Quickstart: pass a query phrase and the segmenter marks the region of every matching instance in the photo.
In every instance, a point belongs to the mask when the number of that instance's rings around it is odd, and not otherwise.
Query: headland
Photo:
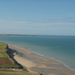
[[[23,67],[25,66],[23,66],[17,62],[14,58],[14,54],[16,51],[17,50],[13,50],[8,47],[8,44],[1,42],[0,43],[0,75],[41,75],[38,73],[32,73],[28,72],[26,68]]]

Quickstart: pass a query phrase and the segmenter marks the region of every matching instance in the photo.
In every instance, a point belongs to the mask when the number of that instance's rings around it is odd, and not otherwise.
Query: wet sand
[[[15,53],[14,54],[14,59],[20,64],[25,67],[26,67],[29,72],[35,72],[42,73],[44,75],[75,75],[75,71],[73,71],[68,68],[62,64],[54,60],[46,58],[47,57],[44,57],[37,55],[30,51],[16,46],[14,45],[8,44],[8,45],[10,49],[15,50],[22,53],[23,55],[24,56],[20,56]]]

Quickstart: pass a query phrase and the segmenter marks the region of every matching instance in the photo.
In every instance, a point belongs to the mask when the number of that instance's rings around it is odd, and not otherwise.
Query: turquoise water
[[[14,37],[16,36],[12,36],[8,37],[10,36],[4,36],[6,37],[1,36],[0,38],[0,42],[6,42],[6,43],[15,45],[29,50],[35,52],[35,53],[43,56],[46,57],[57,60],[58,61],[68,66],[69,68],[74,69],[75,69],[75,59],[74,61],[75,57],[75,36],[18,36]]]

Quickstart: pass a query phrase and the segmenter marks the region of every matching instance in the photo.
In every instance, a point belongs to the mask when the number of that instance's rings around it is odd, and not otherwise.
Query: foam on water
[[[75,69],[72,68],[67,65],[61,61],[56,59],[53,57],[49,57],[42,55],[44,54],[38,53],[37,52],[30,50],[32,49],[28,49],[37,55],[48,58],[60,63],[63,64],[63,65],[71,70],[75,71]]]
[[[39,53],[37,53],[33,51],[32,52],[34,53],[41,56],[54,60],[62,64],[66,67],[70,69],[71,70],[75,71],[75,69],[72,68],[67,65],[61,61],[56,59],[53,57],[47,57]]]

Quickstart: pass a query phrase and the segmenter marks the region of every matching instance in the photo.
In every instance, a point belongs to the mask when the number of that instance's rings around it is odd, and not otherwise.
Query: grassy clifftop
[[[12,60],[7,53],[8,49],[7,48],[7,44],[5,43],[1,43],[0,41],[0,68],[12,68],[12,67],[16,68],[20,67],[15,63],[16,62]]]
[[[10,57],[8,53],[12,52],[9,50],[11,49],[9,49],[7,44],[5,43],[0,42],[0,75],[39,75],[41,74],[34,73],[30,73],[22,68],[19,67],[21,66],[17,63],[15,63],[15,61]],[[17,68],[19,70],[16,70]],[[13,70],[14,68],[15,70]],[[10,53],[10,55],[11,55],[11,54]],[[11,68],[11,69],[10,70],[10,68]]]

